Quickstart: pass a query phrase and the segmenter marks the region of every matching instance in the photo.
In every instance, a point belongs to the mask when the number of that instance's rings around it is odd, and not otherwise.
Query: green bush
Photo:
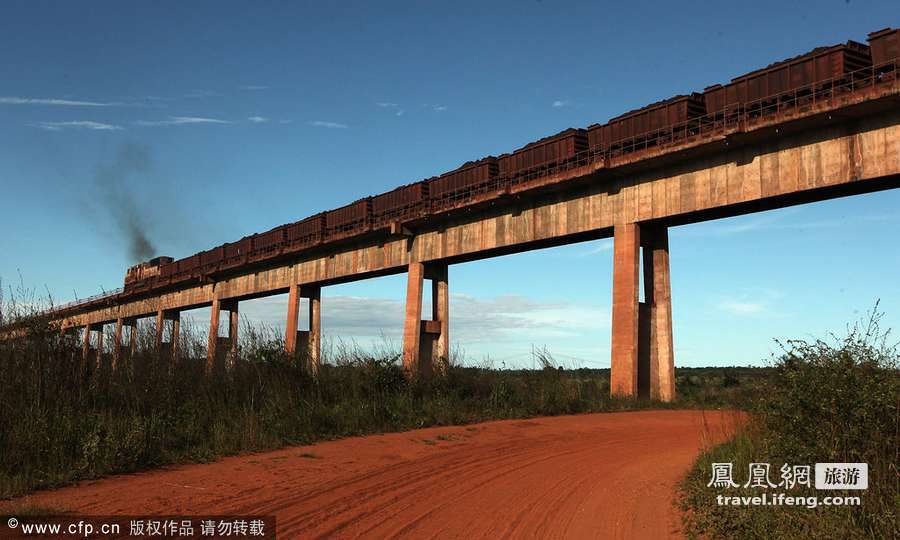
[[[864,324],[851,327],[845,337],[824,341],[790,341],[784,345],[784,352],[775,363],[773,376],[758,395],[751,424],[734,439],[703,454],[683,484],[687,531],[690,535],[717,538],[899,538],[897,510],[900,506],[900,491],[898,487],[897,454],[900,444],[900,378],[897,347],[887,344],[888,333],[879,331],[877,314]],[[862,495],[862,506],[821,506],[815,509],[799,507],[733,507],[716,505],[715,496],[722,492],[707,487],[713,462],[733,462],[735,474],[746,474],[751,462],[770,463],[775,475],[783,464],[812,465],[818,462],[866,462],[869,467],[869,489],[861,492],[818,492],[814,489],[792,490],[786,494],[802,496]],[[738,490],[737,495],[755,495],[752,489]]]

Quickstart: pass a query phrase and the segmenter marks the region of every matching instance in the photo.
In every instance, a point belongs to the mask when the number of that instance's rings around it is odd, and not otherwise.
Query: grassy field
[[[446,378],[409,382],[404,376],[397,353],[383,352],[375,356],[345,347],[323,365],[319,377],[314,378],[303,368],[304,358],[285,356],[281,341],[268,332],[249,331],[231,370],[210,375],[204,372],[203,339],[183,333],[180,359],[173,365],[168,356],[155,350],[152,327],[140,335],[138,353],[123,360],[115,371],[110,369],[108,355],[98,371],[82,363],[80,342],[73,336],[61,336],[50,327],[35,321],[28,339],[0,342],[0,387],[6,390],[0,398],[0,498],[14,497],[38,489],[115,473],[146,469],[173,463],[210,460],[226,455],[353,435],[508,418],[631,409],[663,405],[641,400],[618,400],[609,398],[609,370],[565,370],[553,367],[551,357],[541,356],[544,369],[522,371],[452,366]],[[678,378],[683,396],[677,406],[724,406],[741,400],[742,380],[754,380],[760,370],[717,370],[689,371]]]
[[[622,400],[609,398],[609,369],[561,369],[544,353],[537,358],[543,370],[502,370],[452,365],[447,377],[411,382],[405,378],[396,352],[387,349],[374,355],[349,347],[337,347],[315,378],[306,371],[304,358],[284,355],[282,341],[271,331],[246,328],[240,351],[229,371],[205,374],[205,337],[183,329],[180,343],[181,357],[173,364],[169,355],[156,351],[152,326],[141,331],[137,353],[122,360],[114,372],[106,354],[99,370],[82,362],[81,343],[76,336],[62,336],[41,318],[31,318],[29,338],[0,342],[0,471],[0,499],[18,496],[33,490],[111,474],[152,468],[167,464],[210,460],[226,455],[347,436],[498,419],[657,407],[729,407],[748,402],[767,370],[755,368],[684,369],[677,372],[679,403],[666,405],[642,400]]]
[[[137,352],[122,359],[117,370],[110,369],[108,355],[97,370],[82,361],[81,342],[74,336],[62,336],[41,318],[31,318],[29,338],[0,342],[0,481],[0,500],[80,480],[186,462],[202,462],[233,454],[347,436],[499,419],[645,408],[725,408],[751,411],[750,425],[729,442],[703,453],[682,485],[686,532],[693,537],[728,538],[818,537],[829,538],[897,538],[898,479],[897,454],[900,443],[900,390],[896,352],[877,329],[877,318],[830,343],[788,342],[783,356],[770,367],[676,368],[677,401],[671,404],[609,398],[609,369],[561,369],[548,354],[540,354],[538,370],[507,370],[451,365],[447,377],[411,382],[404,377],[398,353],[387,348],[373,355],[348,346],[334,349],[316,378],[307,373],[303,357],[285,355],[280,338],[270,331],[248,328],[231,370],[210,374],[205,373],[205,337],[183,330],[178,361],[155,348],[153,327],[142,330]],[[707,487],[712,462],[732,462],[739,477],[751,462],[770,462],[775,477],[781,464],[813,464],[817,462],[867,462],[870,467],[870,485],[860,508],[719,507],[714,499],[720,491]]]

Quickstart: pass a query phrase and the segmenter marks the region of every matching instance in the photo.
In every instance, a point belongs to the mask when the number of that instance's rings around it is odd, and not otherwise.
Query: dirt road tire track
[[[742,420],[740,414],[714,411],[643,411],[504,421],[353,438],[224,459],[213,464],[185,466],[111,478],[33,495],[21,501],[65,508],[81,514],[276,514],[280,538],[662,538],[679,536],[680,519],[674,506],[676,486],[702,447],[724,440]]]

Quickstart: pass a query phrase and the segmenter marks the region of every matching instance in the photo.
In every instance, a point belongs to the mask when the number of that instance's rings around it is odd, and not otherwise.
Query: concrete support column
[[[636,223],[618,224],[614,229],[614,244],[612,310],[611,375],[610,384],[611,395],[629,397],[636,395],[638,387],[638,316],[639,286],[640,230]]]
[[[294,354],[300,352],[308,362],[308,367],[313,374],[318,373],[320,365],[321,343],[321,287],[317,285],[292,285],[289,290],[289,294],[287,324],[285,340],[285,349],[288,354]],[[298,328],[301,298],[308,298],[308,317],[309,325],[308,330],[302,330]]]
[[[285,351],[288,355],[292,355],[297,351],[299,312],[300,304],[299,285],[293,283],[289,289],[288,310],[286,324],[285,347]]]
[[[214,298],[212,302],[210,320],[208,342],[207,371],[212,372],[217,366],[218,340],[219,318],[221,307],[221,302],[218,298]]]
[[[309,368],[314,375],[318,374],[320,368],[321,356],[321,286],[305,286],[300,289],[303,296],[309,299],[309,329],[307,337],[307,347],[309,362]]]
[[[644,256],[645,302],[649,308],[649,321],[645,326],[649,329],[650,339],[647,353],[649,372],[649,398],[663,401],[671,401],[675,398],[674,353],[672,322],[668,235],[667,227],[655,227],[649,235],[645,234]]]
[[[229,344],[229,353],[233,355],[237,352],[238,348],[239,311],[238,304],[238,300],[232,300],[224,303],[224,307],[229,311],[229,332],[228,336]]]
[[[612,325],[611,394],[626,397],[640,396],[669,402],[675,397],[674,378],[674,358],[667,228],[661,226],[632,224],[616,225],[614,232],[613,310]],[[640,302],[640,274],[641,247],[643,247],[643,271],[645,302]]]
[[[218,356],[223,354],[232,355],[237,352],[238,320],[239,322],[238,304],[238,300],[222,300],[214,297],[211,308],[211,315],[208,344],[207,369],[211,371],[220,365],[225,365],[219,361]],[[225,310],[229,311],[229,323],[228,327],[229,331],[228,337],[220,339],[218,335],[220,314],[221,310]]]
[[[449,327],[449,298],[448,265],[443,263],[426,266],[426,274],[432,281],[432,323],[433,330],[438,331],[436,335],[432,333],[433,338],[432,351],[432,364],[439,375],[446,375],[449,366],[450,350]]]
[[[156,338],[155,342],[157,347],[157,350],[161,349],[164,342],[165,318],[165,314],[164,310],[157,310],[156,323]]]
[[[445,374],[448,368],[450,351],[449,330],[449,301],[448,268],[446,263],[411,263],[409,267],[404,332],[403,359],[404,367],[410,377],[428,376],[435,370],[440,374]],[[432,281],[432,320],[422,321],[423,281],[426,277]]]
[[[90,351],[91,329],[91,325],[89,324],[84,326],[83,338],[82,351],[82,356],[84,364],[85,368],[89,359]]]
[[[134,355],[137,349],[137,319],[129,319],[126,324],[130,327],[129,334],[129,354]]]
[[[115,325],[113,344],[111,359],[111,370],[115,371],[120,361],[122,344],[122,336],[124,321],[122,318],[117,318]]]
[[[408,278],[403,339],[403,366],[408,376],[415,377],[421,374],[420,355],[422,299],[423,290],[424,264],[417,262],[411,262],[408,267]]]
[[[96,329],[97,335],[96,352],[95,363],[94,368],[98,373],[102,366],[103,356],[104,326],[105,325],[100,324]]]
[[[165,352],[170,353],[173,361],[177,358],[180,327],[180,312],[176,310],[159,310],[157,314],[157,332],[156,341],[158,350],[168,349]],[[170,341],[166,341],[166,327],[168,322],[171,322],[171,330],[168,337]]]

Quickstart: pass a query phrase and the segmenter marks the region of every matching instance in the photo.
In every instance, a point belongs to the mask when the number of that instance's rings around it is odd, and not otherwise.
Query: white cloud
[[[766,304],[762,302],[742,302],[733,300],[729,300],[718,303],[717,307],[721,310],[734,315],[753,315],[761,313],[766,310]]]
[[[431,108],[436,112],[442,112],[447,110],[447,106],[443,105],[435,105]]]
[[[388,109],[393,111],[395,116],[402,116],[405,111],[401,108],[399,104],[391,102],[376,102],[376,105],[382,108]]]
[[[34,105],[57,106],[92,107],[126,106],[128,104],[117,102],[105,102],[87,101],[63,99],[49,98],[34,98],[10,96],[0,96],[0,104],[15,105]]]
[[[530,343],[562,337],[574,337],[606,328],[610,326],[610,312],[607,306],[582,305],[565,301],[545,302],[517,295],[508,295],[486,298],[481,298],[463,294],[451,294],[450,313],[453,339],[471,343],[495,343],[501,341],[516,343]],[[323,331],[333,336],[351,339],[382,338],[401,338],[402,334],[404,303],[398,299],[346,296],[326,296],[323,300]],[[261,299],[242,305],[242,315],[248,315],[255,321],[274,327],[284,328],[287,299],[282,296]],[[423,313],[430,313],[430,301],[426,298]]]
[[[773,305],[784,296],[777,290],[765,289],[749,294],[742,294],[737,297],[729,296],[721,296],[715,303],[715,308],[719,311],[735,316],[741,316],[746,317],[762,315],[771,318],[779,315],[774,308]]]
[[[243,86],[239,86],[239,89],[243,90],[252,91],[265,90],[269,88],[268,86],[262,85],[245,85]]]
[[[62,122],[39,122],[29,125],[42,129],[50,131],[61,131],[67,129],[83,129],[103,131],[111,131],[122,130],[123,128],[116,125],[91,121],[66,121]]]
[[[612,239],[605,239],[598,242],[590,248],[580,253],[581,256],[588,256],[608,252],[613,249],[613,243]]]
[[[552,107],[556,108],[560,108],[568,106],[572,103],[571,102],[567,100],[556,100],[552,102]]]
[[[336,129],[346,129],[350,126],[342,123],[333,122],[329,121],[315,120],[307,123],[312,126]]]
[[[250,116],[252,117],[248,117],[248,122],[249,121],[253,123],[265,123],[269,121],[269,119],[265,117],[257,116]]]
[[[214,91],[199,89],[194,89],[184,95],[185,98],[197,98],[218,97],[223,95],[218,92]]]
[[[163,126],[180,125],[203,124],[231,124],[231,121],[205,117],[177,116],[170,116],[167,120],[151,121],[139,121],[135,122],[136,125],[145,126]]]

